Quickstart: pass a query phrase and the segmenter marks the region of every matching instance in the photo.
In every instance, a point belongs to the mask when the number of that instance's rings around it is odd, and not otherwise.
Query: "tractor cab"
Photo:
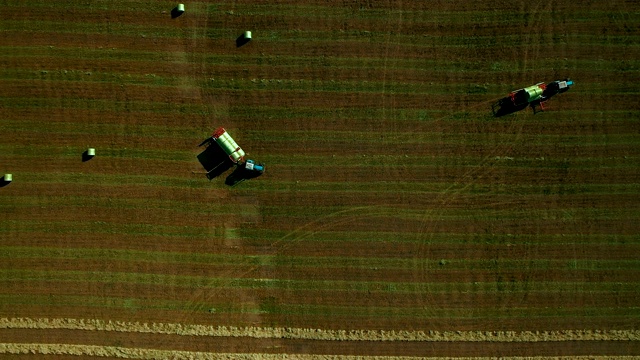
[[[248,160],[244,163],[244,167],[245,171],[260,174],[264,173],[264,164],[257,164],[252,160]]]

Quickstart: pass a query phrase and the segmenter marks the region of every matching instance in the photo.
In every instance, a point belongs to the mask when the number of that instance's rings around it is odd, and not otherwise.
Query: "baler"
[[[220,127],[212,134],[212,138],[222,149],[229,157],[233,163],[237,164],[243,160],[245,153],[223,127]]]

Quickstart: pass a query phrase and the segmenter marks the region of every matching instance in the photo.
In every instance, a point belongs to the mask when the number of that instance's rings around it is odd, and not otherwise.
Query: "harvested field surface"
[[[327,0],[322,2],[283,0],[198,1],[186,4],[186,13],[172,19],[173,2],[134,0],[0,0],[0,176],[13,173],[13,181],[0,183],[0,357],[10,359],[45,358],[168,359],[589,359],[640,359],[640,4],[636,1],[419,1]],[[200,143],[223,125],[251,158],[267,165],[265,174],[232,187],[225,185],[226,173],[210,182],[197,158]],[[545,111],[535,114],[529,108],[497,118],[491,106],[515,89],[568,78],[576,81],[571,90],[550,100]],[[254,39],[244,44],[236,40],[249,29]],[[82,154],[95,147],[97,156],[87,161]]]

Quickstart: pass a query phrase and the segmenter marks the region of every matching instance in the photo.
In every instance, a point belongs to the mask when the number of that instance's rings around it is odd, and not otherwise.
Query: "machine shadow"
[[[176,7],[171,10],[171,18],[174,19],[180,16],[185,12],[178,10],[178,7]]]
[[[249,42],[250,42],[251,39],[245,37],[244,35],[245,34],[241,35],[236,39],[236,46],[237,48],[241,47]]]
[[[232,187],[246,180],[250,179],[255,178],[261,175],[261,173],[247,171],[244,167],[238,166],[225,180],[225,184]]]
[[[219,176],[234,166],[228,155],[218,146],[208,146],[204,151],[197,155],[197,158],[203,167],[207,172],[206,177],[210,180]]]
[[[88,154],[88,150],[85,150],[82,154],[82,162],[86,162],[94,158],[94,156]]]
[[[490,106],[494,117],[500,117],[512,114],[519,111],[526,109],[530,104],[525,104],[518,106],[513,105],[509,100],[509,98],[504,98]]]

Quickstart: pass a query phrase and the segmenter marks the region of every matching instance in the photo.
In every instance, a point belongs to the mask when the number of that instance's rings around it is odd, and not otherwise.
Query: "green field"
[[[640,4],[633,1],[587,2],[465,2],[339,1],[201,1],[187,4],[184,15],[171,19],[173,3],[141,0],[0,1],[0,174],[13,174],[13,181],[0,187],[0,354],[17,359],[27,354],[123,358],[200,358],[339,357],[502,358],[622,358],[640,355],[637,331],[640,327],[640,124]],[[197,146],[219,126],[225,127],[251,159],[266,163],[266,174],[231,187],[224,184],[226,174],[209,181],[196,157],[203,149]],[[513,90],[567,78],[576,81],[571,90],[550,100],[546,111],[535,114],[529,109],[494,118],[490,106]],[[139,324],[240,329],[243,335],[197,335],[174,331],[146,333]],[[405,347],[384,333],[448,334],[442,338],[418,337]],[[120,321],[127,330],[92,329],[68,324]],[[237,47],[236,37],[251,29],[253,41]],[[317,331],[309,336],[280,336],[282,331]],[[82,151],[96,147],[96,158],[82,162]],[[522,334],[547,331],[547,335],[531,340]],[[573,338],[580,330],[604,337]]]

